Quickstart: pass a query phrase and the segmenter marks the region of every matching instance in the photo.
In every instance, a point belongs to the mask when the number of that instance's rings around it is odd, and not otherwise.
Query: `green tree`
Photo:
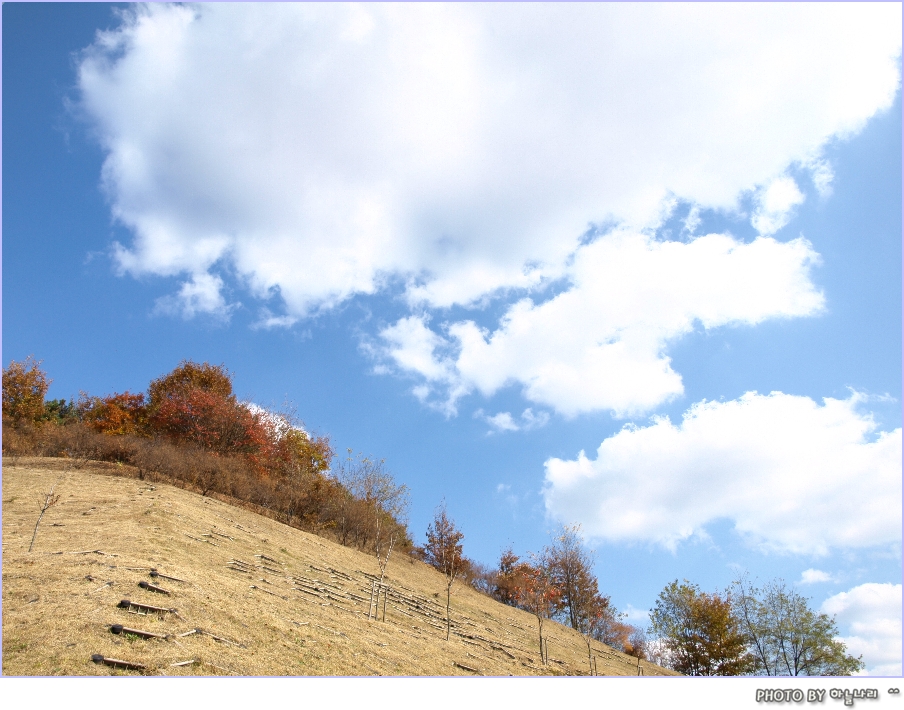
[[[651,631],[662,638],[667,652],[666,663],[672,669],[688,675],[703,676],[720,676],[741,675],[753,672],[755,662],[747,647],[747,636],[740,620],[734,613],[730,596],[723,597],[716,593],[708,594],[700,591],[698,586],[687,581],[680,585],[676,579],[661,592],[651,613]]]
[[[755,660],[755,673],[769,676],[849,676],[864,668],[862,657],[855,658],[848,654],[844,643],[836,639],[838,633],[834,619],[823,613],[818,614],[809,608],[809,600],[787,586],[783,580],[777,579],[758,589],[742,577],[733,583],[733,600],[736,616],[740,619]]]

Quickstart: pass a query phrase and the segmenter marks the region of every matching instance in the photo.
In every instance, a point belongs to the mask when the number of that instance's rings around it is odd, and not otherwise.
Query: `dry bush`
[[[2,448],[4,457],[8,457],[10,465],[17,465],[21,457],[35,455],[37,448],[37,436],[36,427],[30,424],[24,425],[16,425],[10,420],[6,420],[2,429]]]
[[[50,457],[60,457],[69,459],[75,467],[82,467],[87,461],[98,461],[130,463],[139,442],[135,437],[106,436],[95,431],[81,422],[61,426],[50,423],[36,428],[34,455]]]

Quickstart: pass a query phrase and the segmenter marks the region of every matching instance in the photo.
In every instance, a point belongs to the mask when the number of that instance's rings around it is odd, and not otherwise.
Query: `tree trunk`
[[[539,648],[541,663],[545,664],[545,661],[543,645],[542,624],[542,618],[539,614],[537,616],[539,628]]]
[[[450,637],[450,605],[451,583],[447,587],[447,632],[446,641],[449,641]]]

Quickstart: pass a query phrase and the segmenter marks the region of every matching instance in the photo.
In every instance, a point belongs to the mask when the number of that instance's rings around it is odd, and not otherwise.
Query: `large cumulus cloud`
[[[101,35],[79,60],[80,104],[107,153],[103,178],[116,217],[134,231],[134,241],[117,249],[118,266],[131,274],[183,275],[190,281],[221,266],[231,268],[257,297],[280,295],[288,316],[299,317],[358,293],[373,293],[391,276],[407,279],[409,300],[437,306],[472,302],[500,289],[527,286],[560,274],[589,223],[615,218],[635,226],[655,223],[668,199],[678,197],[704,206],[731,209],[744,191],[765,190],[794,163],[816,166],[825,141],[857,130],[874,112],[890,104],[898,83],[900,7],[835,5],[471,4],[236,4],[149,5],[125,14],[121,27]],[[216,297],[195,300],[192,309],[225,307]],[[768,211],[759,220],[767,231],[782,220]],[[762,203],[793,206],[794,201],[770,199]]]
[[[868,412],[862,411],[863,397],[854,393],[847,400],[827,399],[820,405],[809,398],[774,392],[767,396],[751,392],[738,399],[724,402],[700,402],[690,408],[679,425],[661,417],[648,426],[628,426],[602,442],[592,460],[582,450],[574,460],[550,459],[546,462],[545,504],[548,514],[564,521],[581,520],[589,535],[609,541],[654,543],[673,548],[681,541],[706,532],[706,525],[725,519],[750,543],[761,548],[801,554],[826,554],[831,550],[900,544],[902,429],[880,433]]]

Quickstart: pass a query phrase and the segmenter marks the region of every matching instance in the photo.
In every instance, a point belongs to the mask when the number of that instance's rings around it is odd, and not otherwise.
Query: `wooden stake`
[[[463,664],[457,662],[453,662],[453,666],[457,667],[470,672],[474,673],[478,675],[482,675],[480,671],[476,669]]]
[[[128,599],[122,599],[117,607],[130,611],[134,608],[137,613],[172,613],[178,617],[181,618],[175,608],[164,608],[132,602]]]
[[[170,595],[170,592],[164,589],[154,585],[142,580],[137,584],[140,588],[157,593],[160,593],[166,595]]]
[[[141,664],[131,662],[119,659],[107,658],[100,654],[93,654],[91,658],[92,661],[99,664],[104,664],[109,666],[142,671],[147,670],[147,667]]]
[[[181,579],[171,576],[160,573],[154,568],[151,568],[150,573],[151,578],[160,578],[169,580],[177,582],[181,582],[185,583],[185,580]]]
[[[110,627],[111,632],[118,635],[125,634],[132,634],[144,638],[151,638],[166,639],[167,635],[129,628],[119,624],[115,624]]]

